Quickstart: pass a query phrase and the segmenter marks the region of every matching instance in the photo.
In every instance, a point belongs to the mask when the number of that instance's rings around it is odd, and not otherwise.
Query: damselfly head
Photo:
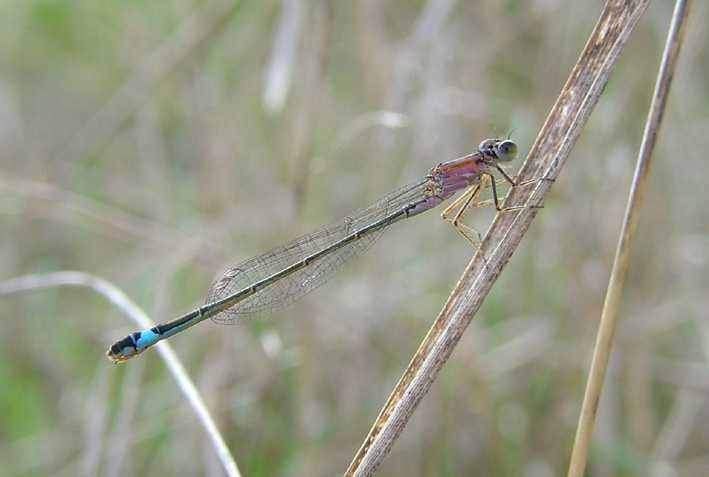
[[[518,149],[515,142],[508,138],[503,140],[499,139],[487,139],[481,142],[478,148],[479,151],[487,151],[492,150],[491,152],[496,157],[499,162],[510,162],[516,159]]]

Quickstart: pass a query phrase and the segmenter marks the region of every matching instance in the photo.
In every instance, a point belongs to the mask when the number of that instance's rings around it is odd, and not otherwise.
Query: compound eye
[[[497,152],[498,160],[502,162],[508,162],[513,161],[516,157],[518,152],[518,148],[515,142],[508,139],[500,142],[497,146]]]

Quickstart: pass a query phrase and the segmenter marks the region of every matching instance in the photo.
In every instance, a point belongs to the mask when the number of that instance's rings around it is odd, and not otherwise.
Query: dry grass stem
[[[445,363],[520,241],[545,198],[602,93],[631,33],[649,2],[645,0],[631,1],[614,0],[607,2],[585,48],[551,111],[518,176],[518,182],[539,179],[544,179],[513,190],[502,207],[529,206],[520,210],[498,214],[480,247],[488,266],[478,251],[384,406],[365,441],[347,470],[346,475],[369,475],[373,473],[392,446]]]
[[[574,477],[583,475],[593,432],[594,424],[602,391],[613,341],[619,304],[631,257],[644,194],[647,187],[650,167],[671,85],[676,69],[689,11],[689,2],[679,0],[676,4],[672,21],[644,134],[617,248],[603,308],[589,375],[570,463],[568,475]]]

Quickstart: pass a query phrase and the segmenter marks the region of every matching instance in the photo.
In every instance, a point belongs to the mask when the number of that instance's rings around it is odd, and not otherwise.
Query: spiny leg
[[[478,207],[492,203],[494,203],[496,210],[500,211],[499,202],[497,191],[496,184],[505,181],[503,180],[495,181],[494,175],[488,173],[482,173],[480,181],[466,191],[448,207],[443,211],[441,215],[443,219],[451,223],[457,228],[464,225],[459,222],[470,207]],[[479,197],[482,190],[487,187],[491,187],[493,196],[492,200],[479,201]],[[458,209],[453,219],[448,218],[454,209]],[[515,185],[514,181],[505,175],[506,179]],[[479,232],[475,231],[478,236],[480,236]],[[474,229],[467,227],[470,231]]]
[[[500,212],[505,212],[528,209],[529,208],[543,208],[543,205],[525,205],[515,206],[500,208],[498,204],[497,197],[494,184],[492,185],[493,191],[493,200],[495,204],[496,209]],[[512,187],[515,188],[526,186],[532,184],[546,180],[554,181],[550,179],[542,177],[542,178],[533,179],[518,183]],[[475,206],[480,206],[488,204],[492,201],[487,199],[487,201],[479,202]],[[503,202],[506,196],[501,199]]]
[[[465,238],[479,250],[479,246],[467,233],[472,232],[476,234],[481,242],[482,240],[481,234],[477,230],[460,223],[465,211],[473,204],[477,203],[480,192],[482,188],[480,183],[473,186],[468,189],[448,207],[440,214],[442,218],[453,225]],[[456,211],[454,217],[450,218],[453,211]]]
[[[534,179],[518,183],[507,175],[501,168],[497,167],[499,171],[504,177],[504,179],[496,180],[492,174],[488,173],[483,174],[480,182],[468,189],[448,207],[442,212],[441,217],[445,220],[453,225],[481,254],[487,267],[487,261],[480,247],[476,241],[471,238],[469,234],[473,233],[477,235],[480,243],[482,242],[482,237],[479,231],[460,222],[464,215],[470,207],[479,207],[493,203],[497,212],[506,212],[516,210],[521,210],[527,208],[540,208],[544,206],[517,206],[502,208],[499,205],[506,197],[499,198],[497,192],[497,185],[507,181],[514,188],[524,186],[544,180],[550,180],[544,178]],[[479,196],[483,188],[491,186],[492,192],[492,198],[484,201],[479,201]],[[453,218],[448,217],[458,208]]]
[[[482,243],[482,237],[479,231],[460,222],[464,215],[470,207],[478,207],[492,203],[494,203],[496,210],[501,211],[498,198],[496,184],[506,181],[516,186],[515,182],[505,174],[503,173],[505,179],[501,179],[497,182],[491,173],[482,173],[480,182],[467,190],[447,208],[443,212],[441,215],[443,219],[449,222],[472,244],[480,251],[478,243],[469,236],[474,233],[478,237],[478,241]],[[491,186],[493,199],[484,201],[479,201],[479,197],[482,190]],[[458,209],[453,218],[448,218],[455,209]]]
[[[495,204],[495,209],[499,212],[504,212],[527,209],[528,208],[543,208],[543,205],[538,206],[534,205],[530,206],[529,205],[515,206],[502,208],[498,205],[505,200],[508,196],[498,197],[496,185],[506,182],[510,183],[513,188],[521,187],[546,180],[553,181],[553,179],[543,178],[532,179],[519,183],[517,183],[509,177],[500,169],[500,171],[506,178],[490,182],[489,186],[492,190],[492,194],[493,198],[482,201],[470,201],[466,202],[465,209],[458,213],[456,218],[460,220],[469,206],[475,207],[479,207],[491,204]]]

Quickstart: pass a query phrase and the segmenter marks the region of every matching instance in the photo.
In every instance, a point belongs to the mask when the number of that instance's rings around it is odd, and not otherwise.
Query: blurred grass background
[[[486,137],[512,135],[525,156],[597,19],[603,2],[383,2],[372,0],[348,2],[80,2],[30,0],[0,4],[0,279],[76,269],[113,281],[161,323],[201,305],[213,280],[229,266],[327,223],[420,176],[437,163],[468,154]],[[546,205],[444,370],[379,471],[380,475],[564,475],[615,244],[672,8],[670,2],[657,2],[647,11]],[[434,212],[394,226],[363,258],[325,286],[286,309],[231,328],[206,323],[170,340],[197,384],[245,475],[334,475],[345,470],[380,409],[475,250]],[[708,288],[709,119],[707,3],[696,3],[667,112],[622,307],[621,322],[590,459],[589,475],[703,475],[709,473],[709,345]],[[110,343],[136,329],[119,310],[85,288],[59,288],[0,296],[0,475],[221,475],[222,471],[199,423],[153,350],[116,367],[102,356]],[[485,231],[493,212],[477,209],[467,223]]]

